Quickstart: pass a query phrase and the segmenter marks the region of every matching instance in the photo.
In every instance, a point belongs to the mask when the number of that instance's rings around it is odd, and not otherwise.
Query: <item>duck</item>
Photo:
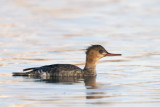
[[[103,46],[99,45],[90,45],[86,50],[86,60],[84,68],[82,69],[79,67],[75,65],[71,64],[57,64],[47,65],[39,67],[35,67],[23,69],[23,72],[13,72],[13,76],[42,76],[57,77],[80,77],[95,76],[97,75],[96,70],[96,65],[99,59],[100,59],[104,57],[111,56],[121,56],[121,54],[117,54],[109,53]]]

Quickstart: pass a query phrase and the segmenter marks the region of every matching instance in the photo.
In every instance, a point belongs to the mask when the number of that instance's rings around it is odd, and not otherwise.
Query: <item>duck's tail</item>
[[[22,72],[13,72],[12,75],[15,76],[28,76],[28,73]]]
[[[13,72],[12,75],[15,76],[29,76],[29,74],[30,74],[37,70],[37,68],[26,68],[28,69],[23,69],[24,72]]]
[[[27,68],[22,70],[25,72],[31,72],[37,70],[37,68]]]

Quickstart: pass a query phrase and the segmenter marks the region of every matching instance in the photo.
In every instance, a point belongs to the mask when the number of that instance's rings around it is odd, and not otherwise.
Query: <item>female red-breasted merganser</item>
[[[113,54],[108,52],[100,45],[93,45],[89,47],[88,48],[86,52],[86,61],[84,69],[82,69],[74,65],[68,64],[57,64],[42,66],[41,67],[29,68],[22,70],[25,71],[21,73],[19,72],[20,73],[16,72],[12,74],[15,76],[24,76],[22,75],[28,76],[26,75],[37,76],[45,75],[48,76],[62,76],[60,77],[65,76],[63,77],[68,76],[66,77],[73,76],[81,77],[88,76],[96,76],[96,64],[100,58],[107,56],[121,56],[121,54]]]

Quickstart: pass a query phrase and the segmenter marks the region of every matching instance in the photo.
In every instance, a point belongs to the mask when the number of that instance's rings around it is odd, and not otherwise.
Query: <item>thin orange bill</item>
[[[121,56],[123,54],[116,54],[108,53],[104,56]]]

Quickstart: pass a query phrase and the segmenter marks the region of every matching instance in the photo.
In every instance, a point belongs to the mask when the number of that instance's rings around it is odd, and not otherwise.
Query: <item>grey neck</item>
[[[84,69],[84,73],[85,75],[94,76],[96,75],[96,64],[98,60],[97,58],[91,57],[86,56],[86,63]]]

